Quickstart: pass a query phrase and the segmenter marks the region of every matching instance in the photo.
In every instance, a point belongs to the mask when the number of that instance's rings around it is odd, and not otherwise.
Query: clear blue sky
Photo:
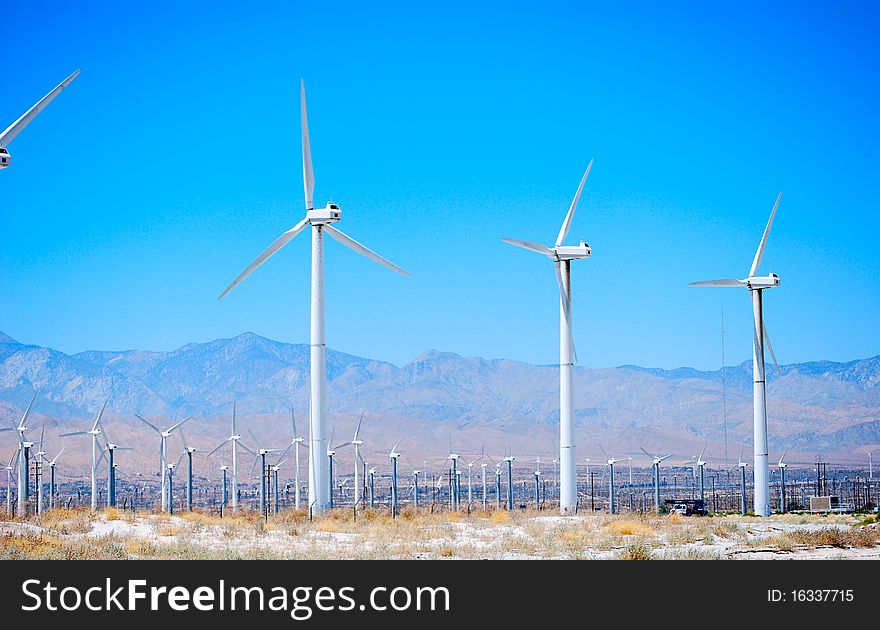
[[[720,361],[719,321],[722,302],[726,313],[728,364],[751,357],[750,306],[746,290],[689,288],[688,281],[746,274],[777,191],[785,192],[761,271],[780,273],[783,286],[765,295],[766,322],[780,361],[843,360],[879,354],[880,264],[877,190],[880,47],[877,3],[734,3],[711,9],[701,2],[484,4],[254,3],[67,3],[5,1],[0,9],[4,35],[0,127],[8,124],[77,66],[84,72],[10,147],[15,165],[0,174],[0,329],[21,340],[73,352],[89,349],[167,349],[249,331],[288,342],[308,341],[310,240],[305,233],[218,304],[215,297],[261,250],[303,216],[298,81],[306,79],[318,204],[332,197],[345,211],[339,228],[414,273],[412,280],[398,276],[330,241],[326,248],[327,336],[331,348],[402,364],[428,348],[547,364],[558,361],[558,302],[551,262],[501,243],[502,236],[552,243],[587,161],[596,161],[569,239],[590,242],[595,257],[573,265],[575,339],[582,364],[717,367]]]

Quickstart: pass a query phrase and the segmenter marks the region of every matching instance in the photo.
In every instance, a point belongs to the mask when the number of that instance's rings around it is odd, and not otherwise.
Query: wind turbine
[[[299,450],[300,446],[304,444],[304,438],[298,434],[295,419],[294,408],[291,405],[291,416],[293,432],[293,439],[281,456],[282,461],[286,456],[292,447],[294,448],[295,462],[295,492],[294,509],[298,511],[300,508],[301,499],[300,478],[300,459]],[[357,475],[357,469],[355,474]]]
[[[248,432],[254,442],[257,452],[251,450],[242,442],[242,446],[251,453],[255,455],[254,461],[251,470],[251,474],[258,460],[261,464],[260,480],[260,504],[259,504],[261,516],[267,517],[267,483],[266,479],[267,467],[266,456],[271,453],[280,452],[280,449],[263,448],[259,447],[259,441],[249,428]]]
[[[109,436],[104,450],[108,453],[108,486],[107,507],[116,507],[116,471],[114,459],[114,452],[117,450],[134,450],[130,447],[121,446],[109,441]]]
[[[621,460],[619,460],[613,457],[609,456],[599,443],[600,448],[607,459],[606,462],[609,467],[610,474],[609,475],[609,511],[612,515],[616,512],[615,507],[615,497],[614,474],[614,464]]]
[[[34,444],[26,440],[25,433],[27,430],[26,421],[36,397],[35,393],[25,411],[17,427],[2,428],[0,431],[4,431],[13,430],[17,431],[19,444],[17,461],[18,465],[17,474],[17,500],[19,512],[21,516],[27,515],[27,501],[29,494],[29,450]]]
[[[62,91],[79,75],[81,69],[78,69],[58,85],[35,104],[13,123],[0,134],[0,169],[4,169],[11,166],[12,160],[11,156],[6,148],[17,135]]]
[[[7,516],[11,518],[12,516],[12,496],[11,492],[12,486],[12,471],[16,465],[21,451],[16,450],[6,467],[7,476],[6,493],[6,498]],[[0,430],[8,430],[4,428]]]
[[[36,459],[35,463],[36,471],[35,471],[37,494],[37,513],[40,514],[43,510],[44,498],[43,465],[44,461],[49,461],[45,459],[46,452],[43,450],[45,427],[44,426],[41,431],[38,449],[36,453]]]
[[[508,473],[507,476],[507,489],[508,495],[507,497],[508,511],[513,511],[513,506],[514,502],[513,493],[512,470],[512,464],[516,457],[508,455],[503,461],[507,462]]]
[[[315,208],[313,202],[314,178],[307,121],[305,89],[302,81],[301,86],[301,112],[303,171],[306,217],[285,232],[255,259],[222,293],[217,299],[222,299],[225,295],[308,226],[312,227],[312,263],[310,344],[311,348],[310,367],[311,390],[310,395],[310,420],[309,435],[311,456],[309,460],[309,504],[319,513],[329,506],[331,490],[328,463],[317,454],[325,453],[329,446],[325,431],[326,349],[324,322],[324,237],[325,233],[345,246],[390,269],[406,276],[410,274],[330,225],[342,219],[342,212],[337,204],[329,203],[323,208]]]
[[[775,203],[747,277],[743,279],[722,279],[689,283],[693,286],[745,287],[749,290],[752,299],[754,327],[753,332],[753,393],[754,415],[753,425],[754,445],[754,468],[755,484],[754,511],[757,516],[770,516],[769,487],[769,472],[767,432],[766,393],[766,380],[764,354],[765,341],[778,372],[779,368],[763,319],[763,290],[778,287],[780,283],[779,276],[774,273],[764,276],[755,276],[762,260],[775,215],[782,196],[780,192]]]
[[[363,444],[363,440],[359,440],[359,433],[364,415],[364,412],[362,412],[355,431],[353,439],[337,446],[333,447],[334,451],[347,446],[352,445],[354,449],[354,485],[353,504],[355,509],[357,509],[358,504],[361,499],[359,495],[360,491],[360,485],[359,470],[362,459],[359,452],[359,447]]]
[[[741,474],[741,514],[746,516],[747,512],[746,478],[746,468],[749,464],[743,461],[742,457],[743,449],[741,446],[741,452],[737,466],[740,468]]]
[[[591,257],[591,247],[582,241],[577,246],[566,246],[562,244],[569,232],[574,214],[583,188],[593,163],[591,160],[585,172],[558,234],[554,247],[550,248],[538,243],[506,238],[501,239],[510,244],[545,255],[553,261],[560,294],[560,498],[560,510],[563,514],[575,512],[577,500],[575,443],[574,438],[573,390],[572,372],[573,362],[577,360],[572,337],[570,265],[572,260],[587,258]]]
[[[91,430],[66,433],[59,435],[63,437],[81,435],[87,435],[91,436],[92,455],[91,474],[91,510],[96,512],[98,504],[97,469],[103,457],[103,451],[101,450],[99,459],[99,444],[98,437],[102,431],[101,419],[109,399],[108,397],[103,403],[96,417]]]
[[[787,453],[787,448],[782,454],[777,465],[780,471],[780,512],[784,514],[786,511],[786,498],[785,475],[785,470],[787,465],[784,461],[785,454]]]
[[[400,454],[396,450],[400,442],[400,438],[388,454],[391,460],[392,472],[392,482],[391,491],[392,489],[391,505],[392,517],[395,517],[397,513],[398,499],[397,469],[397,465]]]
[[[699,455],[693,459],[693,463],[698,469],[699,490],[700,500],[705,501],[704,490],[704,468],[707,462],[702,459],[707,446],[704,446]]]
[[[869,464],[869,479],[873,479],[872,455],[871,451],[870,450],[866,453],[868,454]]]
[[[187,458],[187,472],[186,495],[186,507],[187,511],[192,511],[193,499],[192,465],[193,454],[198,451],[197,449],[188,445],[185,436],[183,429],[181,427],[180,431],[183,442],[184,449],[176,465],[179,466],[184,454]]]
[[[55,482],[56,466],[57,461],[65,449],[63,447],[50,462],[49,460],[50,475],[49,494],[49,508],[52,509],[55,507],[56,497],[56,486]]]
[[[660,484],[659,465],[666,459],[672,456],[672,453],[664,456],[653,455],[640,446],[640,450],[653,460],[652,466],[653,470],[654,497],[655,501],[655,511],[659,514],[661,510]]]
[[[412,472],[414,488],[414,507],[417,511],[419,507],[419,497],[418,480],[418,476],[422,471],[415,468]]]
[[[541,473],[540,468],[540,457],[536,457],[536,467],[534,471],[535,493],[535,505],[536,509],[540,510],[540,477]]]
[[[334,506],[334,469],[333,465],[334,463],[335,449],[331,448],[335,426],[331,431],[329,439],[327,443],[327,449],[326,453],[329,465],[329,474],[330,490],[328,507],[332,509]]]
[[[232,510],[238,510],[238,486],[237,463],[237,444],[241,439],[241,435],[236,432],[236,404],[234,401],[233,408],[231,434],[208,454],[208,457],[212,455],[228,442],[231,442],[232,466],[231,472],[232,474]]]
[[[168,509],[168,497],[171,493],[166,491],[166,472],[170,480],[173,475],[173,468],[168,468],[166,442],[171,433],[180,427],[193,416],[188,416],[184,419],[174,424],[166,430],[162,430],[139,415],[135,414],[137,418],[160,435],[160,481],[161,511],[164,512]]]
[[[457,481],[458,477],[457,463],[460,458],[460,455],[450,452],[447,459],[451,461],[452,475],[450,480],[452,484],[451,488],[452,490],[452,509],[457,512],[460,508],[460,499]]]

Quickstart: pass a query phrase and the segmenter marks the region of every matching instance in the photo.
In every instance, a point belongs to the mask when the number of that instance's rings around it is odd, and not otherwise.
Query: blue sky
[[[590,242],[594,258],[573,265],[575,339],[582,365],[719,366],[721,308],[725,309],[728,364],[751,357],[750,304],[746,290],[689,288],[688,281],[746,274],[777,192],[785,191],[761,271],[780,273],[783,285],[765,296],[766,323],[780,361],[845,360],[879,354],[880,263],[876,188],[880,67],[877,3],[738,3],[708,8],[705,3],[489,3],[399,4],[263,2],[258,9],[235,3],[55,3],[11,1],[0,9],[5,27],[0,126],[7,125],[77,66],[82,75],[10,145],[15,165],[0,173],[0,329],[21,340],[73,352],[89,349],[167,349],[249,331],[288,342],[307,342],[309,326],[309,237],[303,234],[220,303],[215,297],[256,255],[303,215],[298,83],[306,79],[318,204],[331,198],[344,208],[340,229],[414,273],[411,280],[398,276],[330,241],[326,250],[327,336],[331,348],[403,364],[427,348],[542,363],[558,361],[558,302],[551,262],[501,243],[500,236],[552,242],[588,160],[596,161],[568,240]]]

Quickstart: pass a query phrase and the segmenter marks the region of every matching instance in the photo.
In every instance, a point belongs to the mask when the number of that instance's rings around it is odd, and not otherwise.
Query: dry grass
[[[617,520],[613,521],[606,526],[606,530],[609,534],[627,536],[649,536],[654,535],[655,531],[648,523],[635,520],[626,519],[624,520]]]
[[[768,545],[783,551],[832,547],[841,549],[870,548],[880,542],[880,527],[872,522],[853,528],[860,521],[847,515],[827,518],[787,515],[767,519],[713,518],[643,515],[616,516],[592,514],[561,518],[553,512],[472,510],[471,514],[421,511],[407,508],[394,519],[384,509],[366,510],[355,515],[350,509],[340,509],[310,520],[306,512],[285,511],[266,519],[250,511],[229,512],[222,518],[216,513],[199,511],[172,515],[103,511],[95,515],[86,510],[53,510],[26,519],[0,523],[0,559],[27,558],[125,558],[140,559],[289,558],[342,558],[365,559],[394,558],[525,558],[716,559]]]

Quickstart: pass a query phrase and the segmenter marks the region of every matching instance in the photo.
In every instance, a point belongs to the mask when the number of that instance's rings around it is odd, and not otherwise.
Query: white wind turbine
[[[354,468],[353,505],[356,510],[361,499],[360,494],[360,463],[363,461],[360,455],[359,448],[364,442],[359,439],[359,432],[361,428],[363,418],[365,412],[362,412],[359,420],[352,440],[333,447],[333,452],[347,446],[352,445],[354,449]]]
[[[78,69],[42,98],[13,123],[0,134],[0,170],[11,166],[12,160],[11,156],[6,148],[17,135],[62,91],[78,76],[81,70]]]
[[[786,497],[785,472],[787,465],[784,461],[784,458],[787,452],[787,448],[782,454],[777,465],[780,472],[780,513],[786,513],[787,509],[786,502]]]
[[[639,449],[653,460],[652,461],[654,493],[655,507],[655,511],[659,514],[661,510],[660,481],[659,467],[662,462],[672,456],[672,453],[664,456],[660,456],[652,454],[647,451],[642,447]]]
[[[752,297],[754,326],[753,331],[753,381],[754,414],[753,421],[754,449],[754,474],[755,480],[754,513],[759,516],[770,516],[769,474],[766,401],[766,382],[764,352],[765,341],[778,372],[779,368],[763,319],[762,290],[779,286],[780,282],[779,276],[774,273],[764,276],[755,276],[762,260],[775,215],[782,196],[780,191],[774,206],[749,271],[748,277],[744,279],[722,279],[689,283],[693,286],[745,287],[749,290]]]
[[[326,452],[329,447],[326,431],[324,414],[326,381],[326,346],[324,324],[324,232],[345,246],[394,271],[409,276],[407,272],[346,235],[331,225],[343,218],[340,206],[330,202],[323,208],[315,209],[313,201],[314,179],[307,122],[304,81],[301,85],[301,112],[303,168],[306,217],[279,237],[248,266],[223,292],[217,299],[222,299],[225,295],[307,227],[312,226],[312,251],[311,280],[310,377],[311,381],[309,438],[310,444],[309,471],[309,506],[319,513],[329,506],[330,498],[329,462],[319,455]]]
[[[168,474],[170,479],[173,475],[173,470],[174,466],[167,463],[167,451],[166,447],[167,439],[171,433],[180,427],[193,416],[189,416],[174,424],[166,430],[162,430],[139,415],[135,414],[136,417],[160,435],[160,477],[161,511],[164,512],[169,508],[169,501],[170,491],[166,491],[166,474]]]
[[[25,411],[19,423],[16,427],[8,427],[0,428],[0,431],[8,431],[15,430],[18,434],[18,453],[16,457],[17,467],[17,502],[19,513],[23,516],[26,514],[29,482],[29,450],[34,444],[26,440],[25,433],[27,430],[26,422],[33,404],[36,398],[36,394],[34,394]],[[11,515],[11,505],[9,501],[9,496],[7,493],[7,503]],[[12,471],[7,467],[8,474]]]
[[[87,431],[80,431],[61,434],[60,437],[74,436],[79,435],[87,435],[91,436],[92,455],[91,474],[91,510],[96,512],[98,504],[97,468],[104,457],[103,450],[100,446],[98,438],[102,431],[101,420],[107,404],[110,398],[104,400],[91,429]]]
[[[12,516],[12,496],[11,492],[12,486],[12,471],[16,466],[20,451],[17,449],[13,454],[13,455],[6,467],[7,476],[6,493],[6,502],[7,516],[11,518]],[[0,430],[9,430],[4,428]]]
[[[238,505],[238,483],[237,460],[237,449],[238,443],[241,439],[241,435],[236,432],[236,404],[234,401],[233,408],[231,432],[230,436],[223,441],[208,454],[208,457],[212,455],[228,442],[231,442],[231,456],[232,466],[231,470],[232,478],[232,509],[237,511]]]
[[[577,497],[573,407],[572,369],[573,361],[577,360],[572,337],[570,264],[572,260],[587,258],[591,257],[591,249],[583,240],[577,246],[566,246],[562,244],[569,232],[574,214],[586,180],[593,164],[591,160],[584,174],[552,248],[534,242],[505,238],[501,240],[510,244],[545,255],[553,261],[560,293],[560,494],[560,509],[563,514],[572,512],[576,509]]]
[[[291,406],[291,415],[293,434],[293,438],[291,442],[279,458],[283,460],[292,447],[294,448],[295,460],[295,496],[294,509],[299,511],[301,502],[300,479],[300,459],[299,450],[300,446],[304,444],[304,438],[298,434],[295,419],[294,409]]]

